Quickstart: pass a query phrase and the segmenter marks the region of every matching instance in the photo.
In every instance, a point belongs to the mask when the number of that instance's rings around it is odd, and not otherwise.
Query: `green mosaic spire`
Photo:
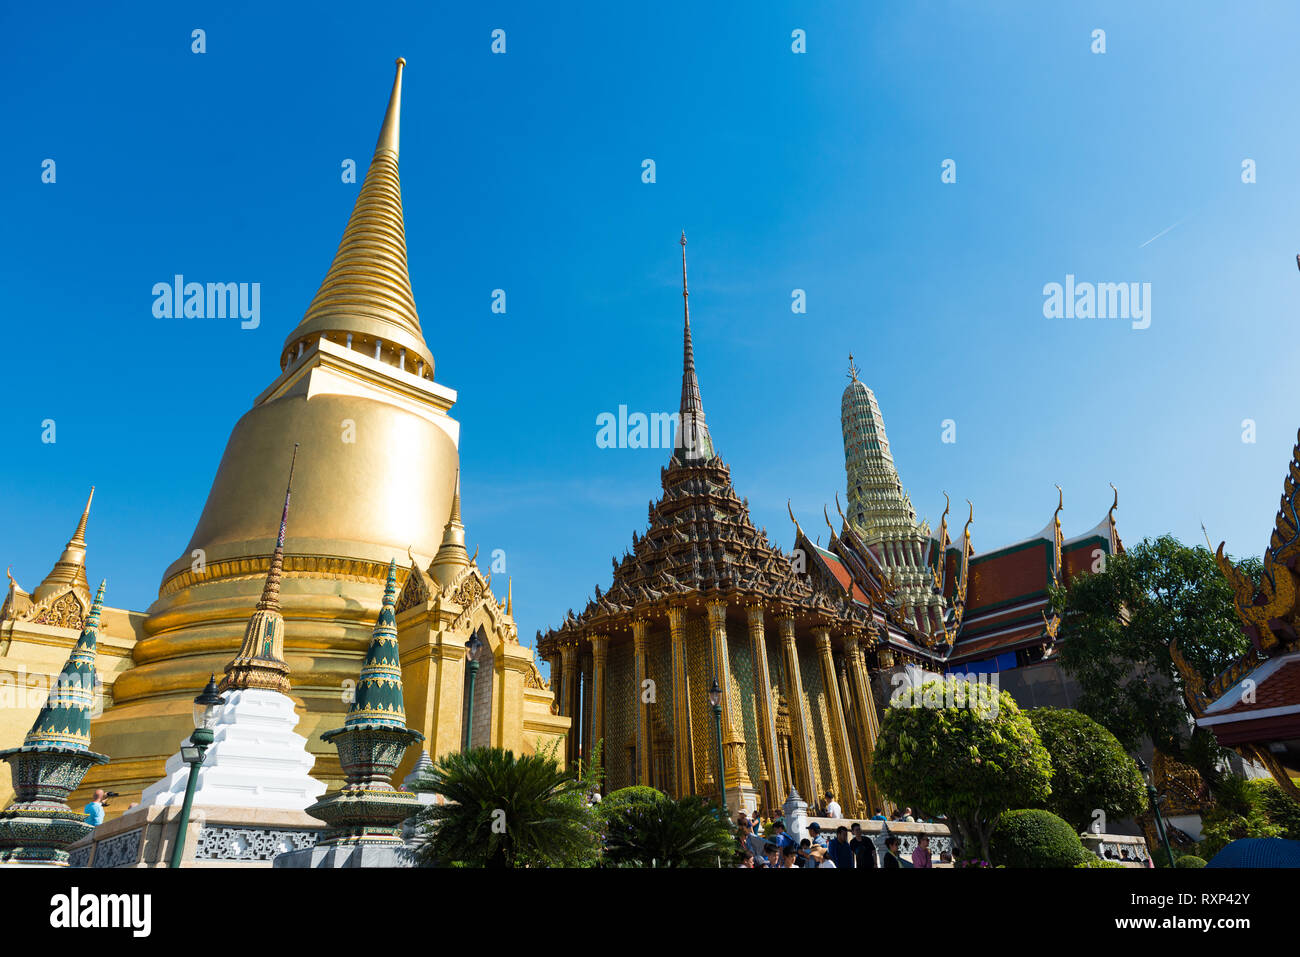
[[[396,563],[394,558],[390,563],[382,605],[372,635],[372,639],[363,665],[353,701],[345,721],[345,728],[380,725],[406,729],[395,610],[396,589]]]
[[[85,620],[82,632],[24,743],[24,748],[56,748],[89,751],[90,728],[96,681],[95,662],[97,635],[106,583],[101,581],[91,609]]]

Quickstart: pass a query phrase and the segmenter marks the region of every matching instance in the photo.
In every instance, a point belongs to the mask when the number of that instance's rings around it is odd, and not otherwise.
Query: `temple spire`
[[[262,597],[257,606],[258,609],[280,610],[279,595],[283,565],[283,556],[287,524],[287,518],[290,502],[292,480],[299,444],[295,443],[291,459],[291,465],[286,486],[280,526],[270,568],[265,583]]]
[[[423,336],[410,281],[398,167],[402,81],[405,61],[399,57],[389,103],[369,167],[341,241],[327,273],[299,325],[287,336],[281,364],[286,368],[296,355],[299,342],[310,346],[323,336],[392,365],[402,365],[407,372],[433,379],[433,358]],[[423,373],[416,372],[422,359]]]
[[[456,481],[449,518],[444,528],[443,539],[428,571],[445,587],[451,585],[459,575],[460,571],[471,563],[465,545],[465,527],[461,519],[460,484],[459,468],[456,474]]]
[[[679,417],[678,446],[673,457],[674,461],[697,462],[711,460],[715,455],[705,418],[695,366],[690,321],[686,258],[686,237],[683,229],[680,242],[682,249],[682,273],[684,312],[683,364],[682,390]]]
[[[284,626],[279,597],[283,564],[283,557],[292,480],[298,447],[295,442],[285,493],[277,541],[265,582],[262,596],[246,626],[245,635],[238,654],[227,664],[221,684],[221,690],[263,689],[288,694],[290,687],[288,664],[283,660]]]
[[[88,519],[95,488],[92,486],[78,523],[72,537],[67,543],[60,557],[54,566],[33,593],[33,601],[39,601],[57,593],[67,586],[75,586],[88,594],[89,590],[84,567],[87,549],[86,532]]]

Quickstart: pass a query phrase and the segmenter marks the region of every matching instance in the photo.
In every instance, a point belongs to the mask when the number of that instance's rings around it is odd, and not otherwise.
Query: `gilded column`
[[[787,686],[786,691],[791,727],[791,739],[795,754],[797,787],[803,789],[802,797],[809,802],[816,802],[818,793],[816,769],[811,750],[810,730],[805,719],[803,704],[804,697],[795,636],[795,624],[792,616],[787,613],[778,619],[778,629],[782,640]]]
[[[588,653],[581,656],[582,692],[582,731],[580,744],[584,769],[591,762],[593,742],[592,731],[592,701],[593,657]]]
[[[724,599],[709,600],[706,605],[716,678],[722,693],[721,699],[725,787],[751,787],[744,758],[744,740],[732,719],[732,705],[739,703],[732,701],[726,628],[727,603]]]
[[[812,631],[821,662],[824,682],[830,706],[830,721],[836,759],[840,769],[840,783],[844,793],[839,796],[842,811],[857,816],[862,816],[861,801],[857,786],[850,741],[832,651],[830,630],[820,626]]]
[[[635,669],[636,761],[637,784],[651,785],[650,766],[649,721],[648,709],[645,700],[645,683],[647,676],[647,643],[649,622],[644,619],[638,618],[632,621],[634,639]]]
[[[591,637],[592,655],[591,736],[592,748],[598,742],[603,741],[605,734],[604,730],[605,714],[604,703],[607,655],[608,651],[608,637],[603,635],[595,635]],[[608,763],[602,744],[602,761],[607,767]]]
[[[579,732],[579,720],[577,714],[578,691],[577,684],[577,647],[575,641],[566,641],[562,644],[561,653],[563,678],[561,714],[571,718],[571,724],[566,739],[566,766],[572,767],[577,751],[577,740]]]
[[[674,770],[676,797],[680,798],[693,792],[693,758],[691,745],[685,627],[686,610],[678,605],[667,608],[671,640],[673,736]]]
[[[765,797],[765,807],[774,808],[781,805],[786,795],[782,777],[780,756],[778,751],[772,691],[766,654],[763,605],[758,600],[747,603],[747,618],[752,649],[756,701],[760,743],[769,778],[769,792]]]
[[[863,650],[857,636],[851,635],[845,638],[845,649],[851,686],[854,694],[854,709],[858,719],[860,759],[864,777],[864,796],[872,812],[885,806],[872,775],[872,765],[875,746],[879,731],[877,714]]]

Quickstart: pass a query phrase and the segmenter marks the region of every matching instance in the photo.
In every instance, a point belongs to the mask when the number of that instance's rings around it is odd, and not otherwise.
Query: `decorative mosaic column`
[[[592,758],[593,739],[592,734],[592,701],[593,657],[589,652],[581,656],[582,693],[581,718],[582,735],[580,743],[584,770],[589,764]]]
[[[632,621],[634,643],[635,669],[634,705],[636,709],[636,765],[637,783],[643,785],[651,785],[649,731],[649,716],[644,697],[647,674],[647,644],[649,624],[645,619],[637,618]]]
[[[851,748],[832,651],[830,632],[826,627],[813,628],[813,634],[822,665],[823,679],[830,707],[830,721],[835,755],[840,771],[841,785],[845,793],[838,796],[842,810],[856,816],[864,816],[861,811],[861,799],[858,792]]]
[[[591,733],[592,746],[605,738],[605,709],[604,705],[606,672],[608,649],[608,637],[603,635],[595,635],[591,637],[592,655]],[[603,763],[608,766],[607,757],[603,755],[606,746],[602,745]]]
[[[800,670],[793,617],[787,613],[778,618],[778,629],[782,642],[785,661],[786,683],[786,694],[791,725],[791,738],[795,755],[797,787],[804,789],[805,793],[801,795],[806,800],[815,800],[818,792],[816,772],[810,748],[811,740],[803,706],[804,695]]]
[[[721,689],[722,727],[724,747],[724,772],[726,788],[752,788],[744,761],[744,740],[732,719],[732,702],[726,623],[727,604],[725,600],[711,600],[706,604],[716,678]]]
[[[672,689],[674,766],[676,793],[678,798],[693,792],[692,756],[690,734],[690,719],[685,639],[685,624],[686,610],[678,605],[667,608],[671,639]]]
[[[577,751],[577,739],[579,731],[579,718],[577,714],[578,693],[577,680],[577,647],[575,641],[565,641],[561,647],[562,666],[563,676],[561,714],[571,718],[570,728],[566,738],[566,766],[572,767]]]
[[[773,705],[773,697],[766,654],[763,607],[761,601],[753,601],[747,604],[747,618],[752,650],[760,744],[769,779],[769,792],[765,797],[765,807],[774,808],[782,804],[786,795],[777,743]]]
[[[854,699],[854,710],[857,718],[859,755],[863,773],[864,796],[871,812],[885,807],[872,775],[872,764],[875,744],[878,736],[878,723],[871,686],[863,652],[858,635],[848,635],[845,639],[845,656],[848,662],[848,672]]]

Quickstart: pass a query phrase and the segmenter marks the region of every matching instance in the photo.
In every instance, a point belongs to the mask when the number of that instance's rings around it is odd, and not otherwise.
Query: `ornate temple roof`
[[[644,534],[633,533],[631,548],[613,559],[613,581],[607,592],[597,587],[592,598],[578,615],[570,610],[557,632],[573,632],[603,625],[660,601],[687,596],[748,595],[865,624],[869,615],[829,592],[817,592],[792,569],[791,559],[770,543],[766,533],[751,522],[748,501],[736,496],[729,468],[718,453],[707,427],[695,365],[691,335],[683,234],[683,297],[684,301],[683,376],[678,443],[666,467],[661,469],[662,496],[648,505],[648,522]]]
[[[1211,729],[1222,746],[1231,747],[1267,769],[1281,787],[1300,801],[1300,790],[1291,778],[1300,768],[1300,572],[1300,436],[1293,450],[1268,548],[1264,553],[1259,587],[1226,556],[1222,541],[1215,553],[1216,562],[1233,589],[1236,612],[1252,646],[1209,684],[1181,653],[1177,640],[1170,643],[1170,654],[1181,677],[1184,696],[1197,724]]]

